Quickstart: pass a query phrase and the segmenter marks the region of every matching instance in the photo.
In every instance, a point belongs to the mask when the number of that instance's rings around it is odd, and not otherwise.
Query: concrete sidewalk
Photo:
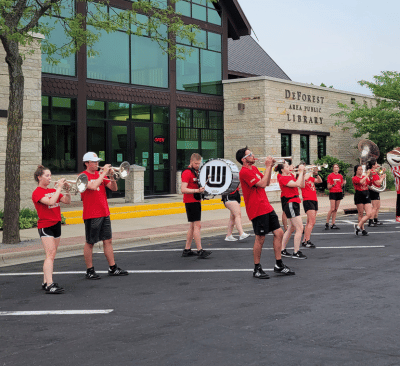
[[[112,221],[113,239],[114,248],[125,248],[152,244],[168,240],[174,241],[184,239],[188,228],[187,218],[185,213],[149,217],[142,217],[130,219]],[[4,266],[44,259],[44,252],[38,234],[37,228],[20,230],[21,244],[0,244],[0,266]],[[60,246],[56,257],[65,257],[73,255],[83,255],[83,245],[85,241],[83,224],[64,225],[62,229],[62,237]],[[202,212],[202,237],[218,233],[222,234],[226,232],[229,216],[229,211],[226,208]],[[395,191],[388,191],[380,194],[381,198],[381,212],[395,211],[397,195]],[[146,205],[182,201],[182,195],[172,195],[165,197],[149,199],[139,205]],[[340,204],[338,216],[343,215],[345,209],[355,209],[353,195],[346,195]],[[318,197],[319,205],[318,217],[326,217],[330,204],[328,196]],[[244,207],[242,207],[242,221],[244,229],[252,229],[252,225],[248,218]],[[126,206],[123,199],[109,199],[109,207]],[[280,201],[271,204],[280,218],[282,211]],[[62,211],[81,209],[81,202],[72,207],[62,206]],[[102,244],[98,243],[95,248],[102,249]],[[305,214],[303,213],[303,221],[305,221]],[[395,213],[392,218],[395,219]]]

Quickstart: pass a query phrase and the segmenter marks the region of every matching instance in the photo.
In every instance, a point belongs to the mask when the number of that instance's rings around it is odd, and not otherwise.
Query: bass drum
[[[239,185],[239,171],[237,166],[232,161],[225,159],[209,159],[201,168],[199,174],[199,180],[202,187],[205,187],[205,193],[209,195],[218,195],[233,193]]]

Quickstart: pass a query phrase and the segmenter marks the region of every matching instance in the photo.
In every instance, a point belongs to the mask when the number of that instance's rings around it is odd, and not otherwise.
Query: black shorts
[[[60,237],[61,237],[61,221],[56,224],[52,226],[45,228],[38,229],[39,235],[41,238],[44,237],[52,237],[56,239]]]
[[[313,210],[318,211],[318,201],[310,200],[305,200],[307,201],[303,201],[303,207],[305,212],[307,212],[309,210]]]
[[[282,197],[280,198],[281,200],[281,204],[282,210],[284,213],[284,207],[286,202],[284,197],[280,196]]]
[[[354,197],[354,201],[355,205],[360,204],[370,204],[371,202],[371,200],[369,196],[369,190],[364,190],[366,191],[356,191]]]
[[[221,200],[224,204],[228,201],[237,201],[240,205],[241,201],[241,197],[239,192],[237,190],[236,192],[232,194],[222,195],[222,199]]]
[[[275,211],[273,211],[267,214],[255,217],[252,221],[254,233],[259,236],[264,236],[271,232],[275,231],[275,230],[280,228],[279,220],[277,215],[276,215]]]
[[[374,190],[369,190],[369,196],[371,200],[371,201],[376,200],[380,200],[380,192],[372,191]]]
[[[199,202],[192,202],[190,203],[185,203],[185,205],[187,216],[188,222],[192,222],[201,221],[201,203]]]
[[[112,238],[111,221],[109,216],[105,217],[95,218],[84,220],[86,241],[89,244],[94,244],[100,241],[108,240]]]
[[[329,200],[336,200],[334,201],[342,200],[343,198],[343,192],[330,192],[329,195]]]
[[[284,210],[284,211],[288,219],[300,216],[300,204],[296,202],[289,202],[285,205]]]

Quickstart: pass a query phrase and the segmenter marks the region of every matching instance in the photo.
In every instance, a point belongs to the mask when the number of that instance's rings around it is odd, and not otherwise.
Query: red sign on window
[[[159,144],[164,144],[165,140],[165,137],[160,136],[156,136],[155,138],[154,136],[154,143]]]

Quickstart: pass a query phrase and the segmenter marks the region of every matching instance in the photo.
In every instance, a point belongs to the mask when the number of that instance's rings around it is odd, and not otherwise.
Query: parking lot
[[[273,273],[272,236],[267,236],[261,262],[270,280],[253,279],[252,249],[254,236],[242,241],[226,242],[223,235],[203,238],[203,247],[213,251],[208,259],[182,258],[183,240],[115,252],[118,265],[131,273],[126,277],[107,277],[107,265],[103,253],[95,253],[94,260],[96,271],[102,275],[101,281],[86,281],[83,256],[56,259],[54,279],[66,290],[62,295],[46,295],[41,288],[41,262],[0,268],[1,365],[149,365],[400,365],[400,352],[398,346],[399,297],[400,223],[395,222],[393,212],[379,216],[384,225],[368,229],[370,236],[356,237],[352,229],[357,215],[342,216],[336,223],[341,230],[323,231],[324,221],[318,221],[311,239],[318,248],[303,250],[308,260],[284,258],[284,262],[296,272],[295,276],[284,277]],[[293,248],[293,238],[287,247]]]

